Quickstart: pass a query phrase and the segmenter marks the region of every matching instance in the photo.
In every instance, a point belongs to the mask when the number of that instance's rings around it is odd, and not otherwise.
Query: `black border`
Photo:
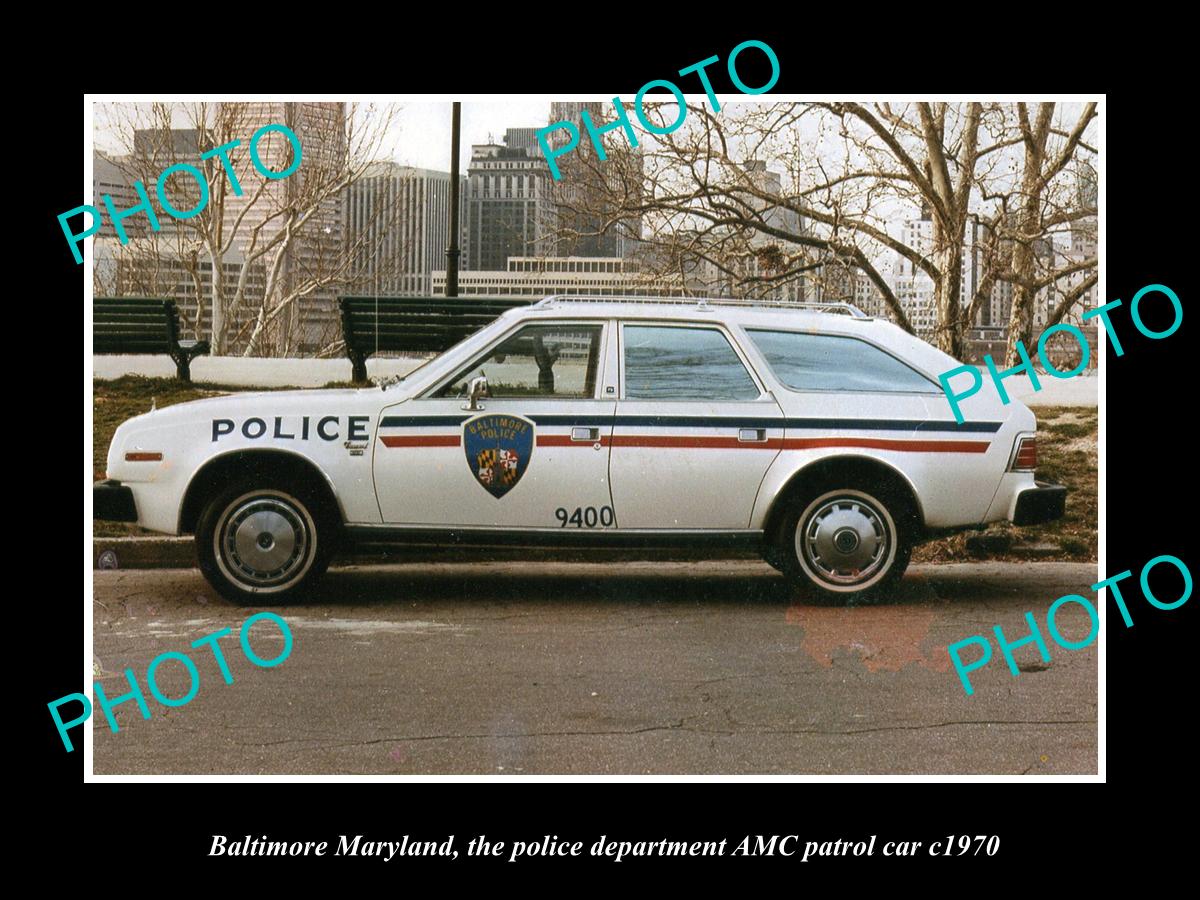
[[[1168,613],[1148,608],[1128,581],[1135,627],[1124,630],[1110,605],[1107,644],[1107,787],[1037,784],[1023,790],[984,784],[878,784],[386,785],[99,785],[80,791],[83,752],[65,754],[46,714],[46,700],[79,689],[82,636],[78,599],[37,567],[18,596],[36,616],[33,663],[20,687],[21,775],[44,793],[29,825],[47,850],[99,860],[118,849],[135,860],[138,889],[160,873],[186,878],[200,869],[242,879],[254,872],[280,886],[286,873],[345,880],[375,872],[392,889],[406,889],[413,864],[431,873],[437,862],[207,859],[212,833],[288,835],[289,839],[327,839],[346,832],[390,840],[396,834],[534,836],[707,839],[773,833],[930,838],[949,833],[1002,834],[999,857],[919,870],[979,877],[981,864],[1003,876],[1006,891],[1047,883],[1026,866],[1043,862],[1073,886],[1107,863],[1152,861],[1158,874],[1173,863],[1182,832],[1130,807],[1179,796],[1189,780],[1190,641],[1195,631],[1195,602]],[[697,38],[644,22],[632,30],[620,18],[583,30],[531,13],[524,43],[492,33],[466,38],[467,21],[411,31],[395,53],[396,29],[362,29],[352,63],[335,58],[277,84],[217,58],[184,85],[175,66],[114,66],[89,78],[92,90],[246,91],[251,86],[292,91],[606,91],[628,97],[645,81],[730,47],[744,36],[765,39],[777,50],[783,71],[776,92],[962,91],[970,87],[987,93],[1096,91],[1112,78],[1097,74],[1107,47],[1073,14],[1069,39],[1084,58],[1042,47],[1044,66],[1021,66],[1022,53],[972,30],[961,59],[925,61],[934,39],[898,22],[860,37],[851,24],[770,32],[765,27],[696,22]],[[1152,556],[1171,552],[1198,572],[1185,491],[1191,486],[1192,352],[1187,318],[1177,333],[1159,343],[1141,339],[1119,318],[1126,355],[1107,357],[1107,553],[1102,572],[1137,571]],[[1110,94],[1100,113],[1106,117],[1106,299],[1127,298],[1146,283],[1168,284],[1189,306],[1194,252],[1185,177],[1175,166],[1191,152],[1179,139],[1179,100],[1151,89],[1134,95],[1130,73],[1125,94]],[[26,290],[65,306],[78,296],[82,272],[65,250],[55,215],[78,204],[82,96],[78,86],[30,96],[37,138],[36,176],[21,181],[30,198],[19,206],[36,254]],[[70,385],[40,388],[32,374],[55,368],[61,355],[38,345],[18,354],[27,435],[44,434]],[[907,871],[873,858],[867,866],[803,866],[793,888],[827,876],[860,889],[864,872],[895,882]],[[760,865],[797,866],[795,859],[688,861],[686,873],[728,878],[743,889]],[[31,537],[45,529],[46,508],[66,467],[49,464],[53,486],[19,502]],[[490,878],[503,871],[532,886],[548,866],[573,873],[582,861],[544,861],[538,866],[483,866]],[[283,32],[251,62],[265,70],[279,63]],[[626,861],[615,877],[641,874],[651,862]],[[1165,575],[1152,583],[1168,598],[1179,585]],[[47,464],[42,453],[16,464],[35,471]],[[17,427],[8,436],[16,447],[34,446]],[[1164,327],[1147,302],[1144,317],[1152,327]],[[681,874],[685,867],[661,862],[657,867]],[[77,867],[83,878],[109,877]],[[909,78],[903,61],[916,58]],[[601,861],[592,870],[616,871]]]

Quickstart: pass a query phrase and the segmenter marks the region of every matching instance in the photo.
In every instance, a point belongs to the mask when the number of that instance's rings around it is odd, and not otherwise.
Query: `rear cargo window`
[[[786,386],[796,391],[836,391],[941,393],[939,386],[901,361],[865,341],[849,337],[780,331],[748,330],[751,339],[766,359],[776,377]]]

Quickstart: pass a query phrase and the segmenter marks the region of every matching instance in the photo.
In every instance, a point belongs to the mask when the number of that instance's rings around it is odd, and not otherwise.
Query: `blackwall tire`
[[[255,486],[236,483],[212,498],[202,510],[196,531],[196,547],[201,573],[223,597],[241,605],[267,606],[293,602],[302,598],[325,571],[331,557],[337,529],[325,506],[314,493],[282,484]]]
[[[908,566],[912,550],[911,510],[902,499],[888,491],[856,487],[834,488],[824,487],[792,499],[776,539],[775,552],[785,574],[812,599],[830,605],[850,605],[883,598],[894,588]]]

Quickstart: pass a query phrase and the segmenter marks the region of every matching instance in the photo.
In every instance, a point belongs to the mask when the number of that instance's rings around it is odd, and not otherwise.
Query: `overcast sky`
[[[405,102],[399,114],[399,131],[396,142],[398,148],[397,161],[407,165],[444,171],[450,170],[451,130],[451,103]],[[465,175],[469,162],[471,145],[486,143],[490,132],[495,142],[502,142],[505,129],[515,127],[543,127],[549,122],[550,100],[537,99],[506,102],[463,103],[460,154],[461,172]]]

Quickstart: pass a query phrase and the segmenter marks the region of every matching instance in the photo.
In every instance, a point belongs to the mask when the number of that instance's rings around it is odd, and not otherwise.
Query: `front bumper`
[[[1013,524],[1020,526],[1039,524],[1062,518],[1065,512],[1065,502],[1067,491],[1066,486],[1035,482],[1035,486],[1018,493],[1012,520]]]
[[[139,519],[131,489],[118,481],[110,479],[93,483],[93,519],[124,522],[135,522]]]

